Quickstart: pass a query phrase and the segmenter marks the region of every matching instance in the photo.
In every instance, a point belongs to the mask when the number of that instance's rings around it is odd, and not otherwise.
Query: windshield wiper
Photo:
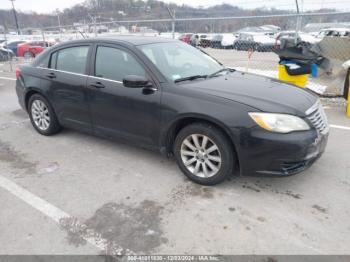
[[[217,76],[219,73],[227,71],[232,72],[234,71],[234,69],[228,68],[223,68],[209,75],[208,78],[211,78]]]
[[[195,75],[193,76],[192,76],[181,78],[174,80],[175,84],[176,83],[184,81],[192,81],[196,79],[202,78],[206,78],[209,76],[207,75]]]

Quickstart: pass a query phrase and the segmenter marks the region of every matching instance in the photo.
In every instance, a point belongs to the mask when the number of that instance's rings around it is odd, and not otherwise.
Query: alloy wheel
[[[34,100],[32,104],[31,109],[32,118],[35,124],[40,130],[45,131],[49,128],[50,124],[50,117],[48,108],[43,101],[39,100]]]
[[[219,172],[221,166],[222,160],[220,151],[218,147],[208,136],[200,134],[192,134],[183,140],[180,151],[182,161],[185,167],[194,175],[199,177],[206,178],[214,176]]]

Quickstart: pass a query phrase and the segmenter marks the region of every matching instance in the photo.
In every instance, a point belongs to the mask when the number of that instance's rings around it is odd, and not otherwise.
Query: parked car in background
[[[199,35],[198,34],[194,34],[191,36],[190,43],[193,47],[197,47],[199,44],[199,40],[200,42],[199,37]]]
[[[222,48],[227,49],[232,49],[233,47],[233,45],[236,39],[235,35],[231,33],[226,33],[228,34],[222,34],[223,37],[221,43]]]
[[[196,46],[209,47],[211,44],[211,37],[206,34],[193,34],[191,37],[191,38],[190,42],[192,46]]]
[[[329,28],[325,29],[322,29],[316,36],[316,38],[321,39],[323,39],[325,36],[330,37],[350,37],[350,28]]]
[[[184,42],[188,44],[191,44],[191,38],[193,34],[189,33],[185,33],[187,34],[182,34],[179,38],[179,40]]]
[[[246,33],[240,33],[234,43],[233,47],[237,50],[241,50],[245,51],[252,50],[262,52],[268,52],[273,50],[275,45],[275,39],[263,33],[248,32]]]
[[[7,61],[13,58],[15,55],[12,51],[12,50],[1,47],[0,48],[0,61]]]
[[[25,43],[27,41],[21,40],[17,40],[15,41],[4,42],[3,44],[3,48],[8,49],[10,49],[16,56],[17,52],[17,49],[19,44]]]
[[[220,49],[222,48],[222,44],[220,43],[222,43],[223,35],[221,34],[216,34],[215,36],[214,34],[210,41],[210,47],[215,48],[220,48]]]
[[[297,33],[297,41],[298,43],[302,42],[312,44],[314,44],[320,41],[321,40],[316,38],[310,34],[304,32],[300,32],[296,33],[296,31],[283,31],[279,33],[278,33],[275,40],[275,46],[278,47],[280,46],[281,42],[281,40],[286,39],[295,39]]]
[[[260,26],[246,27],[241,29],[237,31],[238,34],[243,33],[248,33],[246,32],[254,33],[258,33],[267,35],[271,37],[273,37],[281,30],[280,27],[272,25],[262,25],[264,26]]]
[[[18,45],[17,50],[17,55],[18,57],[33,58],[37,56],[39,54],[44,51],[44,49],[52,45],[53,45],[53,43],[45,41],[29,41]]]
[[[199,46],[204,47],[202,48],[210,47],[211,45],[212,36],[208,34],[199,34]]]
[[[211,47],[214,48],[218,48],[222,49],[233,48],[233,45],[236,38],[235,37],[233,34],[229,34],[225,33],[223,34],[219,34],[213,35],[212,39],[211,40]]]

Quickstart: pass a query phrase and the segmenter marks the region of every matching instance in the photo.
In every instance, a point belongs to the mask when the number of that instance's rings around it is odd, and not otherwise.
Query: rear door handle
[[[94,82],[96,83],[91,83],[90,86],[96,88],[100,89],[101,88],[105,88],[105,85],[100,82]]]
[[[45,76],[52,79],[57,77],[56,76],[52,71],[51,73],[49,73]]]

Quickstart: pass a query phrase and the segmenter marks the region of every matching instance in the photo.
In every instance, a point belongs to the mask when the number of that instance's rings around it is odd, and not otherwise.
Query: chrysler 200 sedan
[[[244,73],[227,68],[204,52],[176,40],[156,38],[127,36],[114,39],[89,39],[67,42],[48,49],[39,56],[29,65],[21,65],[16,72],[17,81],[16,89],[20,104],[28,113],[33,126],[41,135],[52,135],[60,131],[63,127],[72,128],[100,136],[124,141],[148,148],[158,150],[167,155],[174,155],[181,171],[190,179],[200,184],[213,185],[224,180],[235,171],[239,171],[241,175],[288,176],[304,170],[320,157],[326,146],[329,128],[325,114],[318,98],[306,90],[265,77]]]

